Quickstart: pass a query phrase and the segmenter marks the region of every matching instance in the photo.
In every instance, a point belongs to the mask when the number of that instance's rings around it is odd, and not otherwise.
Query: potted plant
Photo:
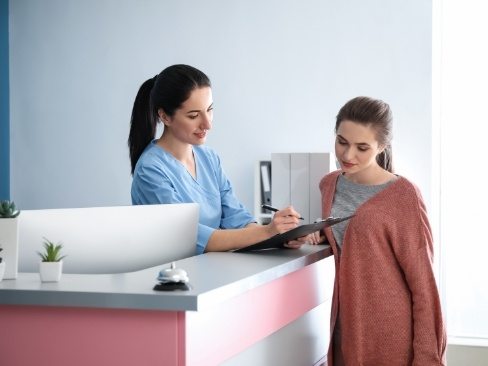
[[[5,268],[5,261],[4,263],[2,257],[0,257],[0,280],[1,282],[4,276]],[[0,253],[3,250],[0,246]]]
[[[44,252],[38,252],[42,260],[40,264],[40,276],[42,282],[57,282],[61,279],[63,261],[61,260],[66,257],[60,253],[63,246],[61,243],[55,244],[44,237]]]
[[[3,262],[5,262],[5,268],[4,279],[16,279],[18,272],[18,217],[21,211],[16,208],[14,201],[2,200],[0,203],[0,242],[2,245],[4,251],[3,258],[4,256]]]

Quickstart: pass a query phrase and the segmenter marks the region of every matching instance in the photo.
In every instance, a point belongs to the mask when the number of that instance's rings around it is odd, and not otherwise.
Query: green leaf
[[[13,201],[3,200],[1,201],[0,202],[0,218],[13,218],[17,217],[20,213],[20,210],[16,209],[15,203]]]
[[[62,243],[55,244],[47,239],[48,238],[43,238],[44,240],[43,244],[44,248],[44,252],[43,253],[39,252],[37,252],[41,258],[43,262],[58,262],[67,256],[61,256],[61,250],[63,247]]]

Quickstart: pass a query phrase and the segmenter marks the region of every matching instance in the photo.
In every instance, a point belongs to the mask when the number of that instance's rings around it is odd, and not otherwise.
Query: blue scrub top
[[[131,192],[132,204],[187,203],[195,202],[199,204],[199,220],[197,240],[197,254],[203,253],[210,237],[214,230],[219,229],[240,228],[244,227],[255,220],[234,195],[231,184],[223,172],[218,155],[211,149],[205,146],[193,146],[193,152],[196,164],[196,179],[188,172],[184,165],[163,149],[153,140],[146,148],[137,162],[133,176]]]

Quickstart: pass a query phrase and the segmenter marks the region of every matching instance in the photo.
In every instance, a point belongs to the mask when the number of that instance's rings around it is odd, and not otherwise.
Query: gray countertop
[[[135,272],[118,274],[63,274],[59,283],[41,283],[38,273],[20,273],[17,279],[0,281],[0,305],[23,305],[60,306],[131,309],[146,309],[180,311],[196,311],[204,309],[274,280],[332,255],[330,246],[320,245],[316,246],[306,245],[298,250],[284,249],[264,251],[257,253],[243,253],[221,252],[209,253],[176,261],[176,267],[187,271],[190,281],[190,291],[161,292],[153,290],[160,269],[169,268],[169,264],[159,266]]]

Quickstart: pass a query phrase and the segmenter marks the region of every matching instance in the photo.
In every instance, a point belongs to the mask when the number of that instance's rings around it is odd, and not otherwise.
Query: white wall
[[[255,160],[270,158],[271,152],[330,151],[333,147],[334,118],[339,108],[349,99],[360,94],[382,98],[391,104],[395,119],[394,155],[398,172],[410,178],[420,186],[428,203],[430,199],[431,135],[431,1],[337,0],[312,0],[304,2],[289,0],[204,1],[114,0],[11,0],[10,6],[11,154],[11,196],[21,208],[79,207],[130,204],[130,179],[126,142],[133,99],[140,84],[172,63],[187,63],[202,69],[212,78],[215,104],[214,126],[207,143],[218,151],[239,198],[251,210],[253,201],[253,177]]]

